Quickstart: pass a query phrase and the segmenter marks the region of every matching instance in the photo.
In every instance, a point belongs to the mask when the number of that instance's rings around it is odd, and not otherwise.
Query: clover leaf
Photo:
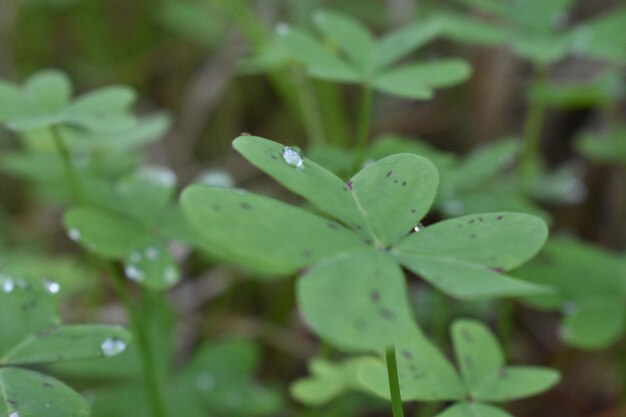
[[[553,286],[556,291],[548,296],[532,297],[527,300],[533,306],[550,310],[561,310],[563,314],[561,337],[569,344],[586,349],[600,349],[613,343],[623,335],[626,318],[626,308],[623,303],[626,298],[626,262],[617,254],[579,242],[573,239],[552,239],[537,258],[517,271],[516,275],[531,282],[540,282]]]
[[[433,96],[433,89],[455,85],[467,79],[471,71],[469,66],[465,61],[458,59],[450,59],[421,63],[405,64],[395,67],[391,67],[395,62],[440,34],[438,22],[423,26],[413,25],[389,34],[378,40],[373,37],[366,27],[356,20],[337,12],[324,10],[316,12],[313,21],[326,43],[303,31],[283,25],[279,26],[278,33],[284,47],[295,60],[303,64],[311,76],[322,79],[348,83],[360,83],[389,94],[412,99],[427,99]]]
[[[0,413],[13,416],[46,415],[61,417],[66,416],[89,416],[89,406],[83,397],[58,380],[35,371],[24,369],[23,366],[27,366],[117,355],[122,352],[130,341],[130,334],[122,328],[102,325],[62,325],[57,310],[54,294],[58,291],[57,287],[44,286],[34,281],[16,277],[5,272],[0,275],[0,385]]]
[[[195,185],[187,188],[182,195],[182,207],[191,224],[208,248],[231,259],[270,273],[288,274],[327,258],[359,252],[368,248],[376,250],[414,271],[446,293],[462,298],[525,295],[544,292],[545,288],[516,280],[501,273],[531,258],[540,248],[547,235],[547,228],[541,220],[528,215],[516,213],[493,213],[443,222],[414,234],[408,235],[426,214],[435,196],[438,180],[436,168],[427,159],[411,154],[399,154],[384,158],[368,166],[346,183],[314,162],[302,157],[300,167],[291,165],[283,157],[283,153],[291,150],[266,139],[250,136],[242,136],[234,141],[234,145],[246,158],[294,192],[309,200],[323,212],[337,221],[264,197],[240,191]],[[437,241],[436,249],[423,250],[432,241]],[[472,257],[479,252],[485,255]]]
[[[179,215],[176,207],[170,207],[169,202],[173,194],[176,180],[172,171],[155,167],[145,167],[118,181],[115,187],[113,197],[97,206],[80,206],[69,209],[65,215],[64,222],[70,237],[91,251],[107,259],[123,261],[125,265],[125,273],[128,278],[152,290],[162,290],[174,285],[180,278],[179,269],[168,248],[169,241],[177,239],[186,240],[186,223]]]
[[[135,119],[126,112],[135,99],[135,95],[133,91],[125,87],[118,86],[108,87],[83,95],[71,101],[72,88],[68,76],[56,70],[44,70],[27,79],[21,88],[5,82],[0,83],[0,118],[0,122],[4,122],[8,128],[20,132],[63,125],[93,132],[107,132],[118,131],[130,128],[135,124]]]
[[[482,416],[508,416],[505,412],[487,404],[491,402],[503,402],[531,396],[544,391],[556,384],[559,379],[559,373],[547,368],[524,366],[506,366],[501,348],[489,329],[481,323],[473,320],[461,319],[453,323],[451,331],[455,354],[460,371],[458,376],[461,386],[453,389],[449,386],[442,385],[440,389],[446,389],[448,393],[445,399],[457,402],[438,416],[461,416],[473,409]],[[435,388],[423,384],[420,389],[416,390],[419,385],[429,374],[415,364],[414,354],[420,355],[422,351],[399,350],[397,355],[400,386],[403,393],[403,400],[412,398],[419,399],[418,393],[428,393]],[[389,398],[387,375],[383,363],[375,364],[371,362],[362,366],[359,372],[359,377],[363,383],[378,395]],[[427,401],[439,399],[425,397]]]
[[[622,165],[626,165],[626,126],[620,125],[611,132],[603,133],[587,133],[579,136],[576,143],[578,150],[583,154],[590,158],[600,162],[613,163],[617,163]]]

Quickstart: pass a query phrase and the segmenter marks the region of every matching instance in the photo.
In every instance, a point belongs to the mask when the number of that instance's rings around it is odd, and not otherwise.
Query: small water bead
[[[9,417],[20,417],[19,413],[17,412],[11,412],[13,413],[9,414]]]
[[[285,162],[289,165],[293,166],[297,168],[301,168],[303,166],[304,160],[299,149],[292,147],[286,146],[283,151],[282,156]]]
[[[159,255],[159,250],[155,247],[149,247],[145,249],[144,253],[147,259],[154,260],[158,259]]]
[[[173,267],[169,267],[167,268],[166,268],[163,275],[164,279],[168,284],[172,284],[176,282],[178,279],[179,275],[177,270]]]
[[[71,240],[76,242],[80,240],[81,238],[81,233],[78,229],[74,228],[70,228],[68,232],[68,236]]]
[[[171,170],[164,167],[153,166],[149,167],[144,167],[139,170],[138,175],[140,178],[162,187],[172,187],[176,184],[177,180],[176,174]]]
[[[141,281],[144,279],[144,273],[137,266],[133,265],[127,265],[124,270],[126,277],[131,280],[136,282]]]
[[[229,188],[233,187],[236,183],[230,173],[221,169],[205,170],[196,178],[196,182],[197,182],[214,187]]]
[[[48,292],[52,294],[56,294],[60,292],[61,288],[60,284],[54,281],[50,280],[45,280],[44,283],[44,287]]]
[[[118,338],[110,337],[103,341],[100,347],[101,351],[103,355],[109,357],[117,355],[125,351],[126,347],[126,342]]]
[[[12,293],[15,288],[15,283],[13,279],[9,277],[5,276],[0,276],[0,288],[1,286],[3,292],[9,294],[7,293]]]
[[[422,223],[418,223],[413,229],[414,232],[418,232],[424,229],[425,227]]]
[[[197,376],[196,381],[196,388],[201,391],[206,392],[211,391],[215,387],[216,383],[216,379],[212,374],[206,373],[202,373]]]
[[[275,29],[277,34],[281,36],[286,35],[290,30],[290,26],[286,23],[282,22],[278,24],[277,24]]]

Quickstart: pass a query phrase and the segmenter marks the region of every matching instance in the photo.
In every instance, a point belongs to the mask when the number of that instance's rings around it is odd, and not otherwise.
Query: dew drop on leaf
[[[124,270],[126,277],[131,280],[136,282],[141,281],[144,279],[144,273],[137,266],[131,265],[127,265]]]
[[[103,355],[109,357],[117,355],[125,351],[126,347],[126,342],[120,339],[111,337],[103,341],[100,347],[101,351]]]
[[[19,413],[17,412],[11,412],[13,413],[9,414],[9,417],[20,417]]]
[[[68,232],[68,235],[71,240],[76,242],[80,240],[81,236],[81,234],[79,230],[75,228],[71,228]]]
[[[45,280],[44,282],[44,286],[47,291],[52,294],[56,294],[60,292],[61,288],[60,284],[54,281],[50,280]]]
[[[414,232],[418,232],[424,229],[425,227],[422,223],[418,223],[413,229]]]
[[[12,278],[4,276],[0,276],[0,288],[1,286],[3,292],[8,294],[9,293],[13,292],[13,291],[15,287],[15,283]]]
[[[283,151],[282,156],[285,162],[289,165],[293,166],[297,168],[301,168],[303,166],[304,160],[300,152],[297,148],[293,147],[286,146]]]

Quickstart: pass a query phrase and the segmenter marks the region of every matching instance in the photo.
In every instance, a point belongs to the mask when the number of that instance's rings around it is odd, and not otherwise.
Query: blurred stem
[[[114,285],[119,298],[123,303],[129,315],[132,329],[136,339],[137,346],[139,350],[144,382],[144,386],[151,411],[152,417],[167,417],[166,406],[164,402],[164,391],[163,382],[159,376],[155,364],[154,353],[152,349],[146,325],[136,307],[132,305],[129,295],[124,285],[124,279],[113,264],[107,264],[109,272],[113,279]]]
[[[57,151],[61,159],[66,178],[70,186],[74,198],[76,202],[81,203],[85,201],[83,189],[77,172],[73,165],[70,153],[63,139],[59,126],[56,125],[49,128]]]
[[[398,374],[396,359],[395,347],[392,346],[386,349],[386,360],[391,398],[393,417],[404,417]]]
[[[434,303],[433,326],[434,339],[440,347],[441,346],[445,345],[447,338],[449,315],[449,304],[444,293],[435,289],[434,294]]]
[[[307,132],[307,136],[310,141],[310,144],[319,145],[326,143],[326,141],[319,101],[314,88],[308,76],[301,69],[296,69],[292,72],[295,85],[295,90],[299,91],[298,98],[305,128]]]
[[[329,143],[342,147],[349,146],[349,133],[348,125],[339,86],[337,84],[326,81],[317,81],[317,89],[320,102],[320,108],[323,120],[323,124],[326,128],[326,134]]]
[[[539,154],[540,148],[540,142],[545,116],[546,107],[544,102],[540,99],[536,99],[529,97],[529,105],[524,124],[524,139],[519,170],[521,186],[527,185],[532,175],[533,166]],[[546,84],[548,80],[548,71],[546,66],[535,64],[533,71],[533,77],[531,83],[531,91],[535,88]]]
[[[356,143],[360,161],[362,163],[364,159],[370,132],[372,115],[373,97],[373,90],[370,84],[366,82],[363,86],[360,106],[357,123]]]
[[[511,342],[513,331],[514,305],[513,300],[506,299],[502,299],[499,306],[498,323],[498,331],[503,349],[508,352]]]

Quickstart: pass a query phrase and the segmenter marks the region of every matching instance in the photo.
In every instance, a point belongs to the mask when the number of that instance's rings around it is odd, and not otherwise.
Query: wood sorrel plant
[[[376,161],[345,182],[293,149],[259,137],[243,136],[234,140],[234,146],[244,157],[292,191],[311,202],[323,216],[266,197],[239,190],[192,185],[182,194],[182,208],[201,239],[212,250],[228,259],[267,273],[282,275],[308,268],[298,280],[297,293],[299,305],[307,322],[321,336],[343,351],[373,353],[386,358],[388,368],[376,362],[359,364],[357,372],[360,382],[379,395],[391,397],[395,416],[401,412],[401,397],[406,400],[463,400],[469,391],[472,399],[506,400],[544,389],[556,381],[555,373],[539,371],[511,379],[514,387],[498,396],[492,392],[482,397],[474,392],[485,376],[496,377],[495,369],[502,366],[499,359],[478,370],[481,376],[465,388],[455,370],[424,336],[412,317],[401,267],[406,267],[445,293],[463,299],[481,299],[546,293],[546,287],[517,280],[503,273],[533,257],[547,237],[547,228],[541,220],[526,214],[507,212],[479,214],[448,220],[425,227],[419,224],[434,200],[438,183],[437,169],[426,159],[413,154],[398,154]],[[462,403],[450,412],[461,413],[471,406]],[[475,372],[466,362],[464,372]],[[508,381],[510,374],[504,371],[502,379]],[[492,342],[482,342],[491,348]]]

